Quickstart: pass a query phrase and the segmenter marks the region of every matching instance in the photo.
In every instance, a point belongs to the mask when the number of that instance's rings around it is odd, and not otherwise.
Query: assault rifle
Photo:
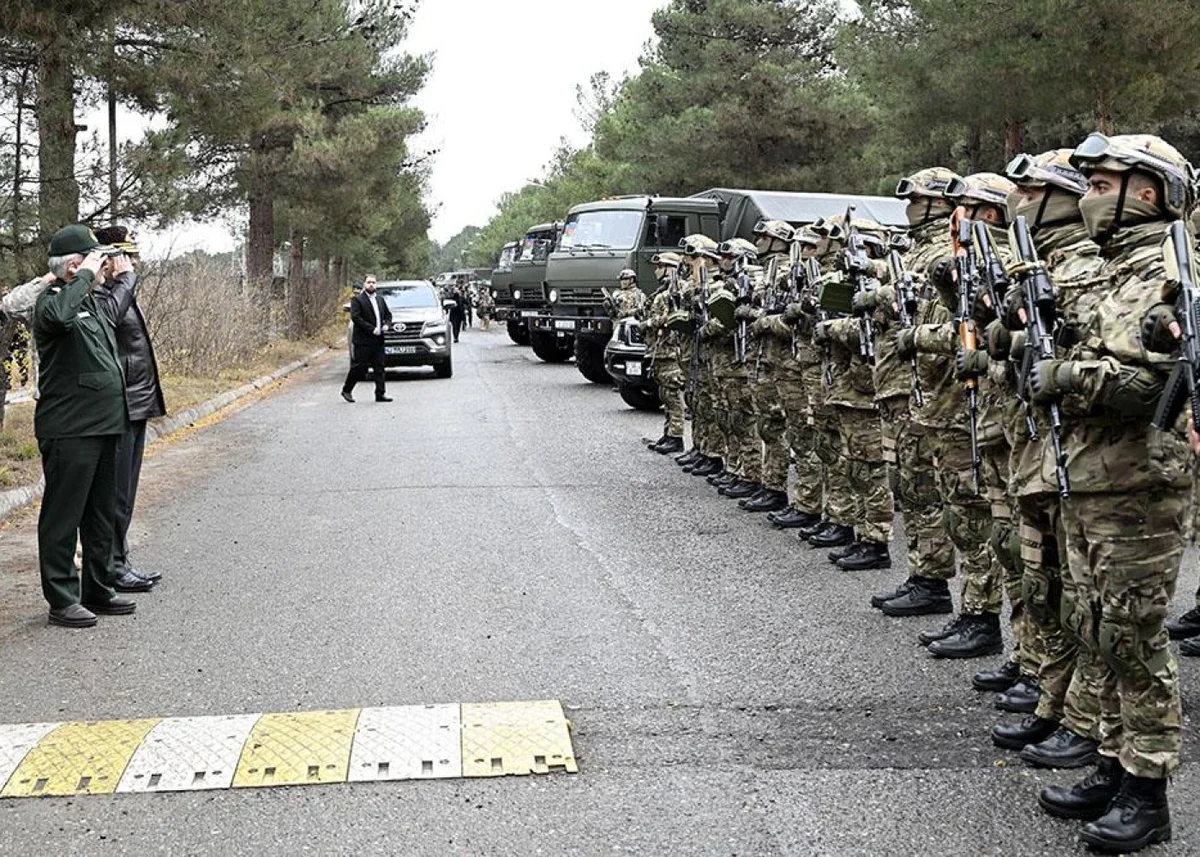
[[[912,274],[904,268],[901,255],[898,250],[892,249],[888,255],[889,269],[895,295],[899,323],[902,329],[909,330],[915,328],[915,315],[918,299]],[[924,407],[924,398],[919,375],[916,355],[909,360],[914,399],[918,407]]]
[[[696,305],[699,316],[699,322],[695,327],[693,338],[693,347],[690,364],[689,377],[689,387],[694,403],[699,384],[701,331],[709,320],[708,305],[708,267],[701,262],[699,273],[699,283],[696,298]]]
[[[844,269],[853,282],[856,294],[865,292],[878,287],[878,282],[874,275],[863,237],[853,223],[852,219],[855,207],[848,206],[845,217],[846,245],[843,251],[842,264]],[[859,312],[860,354],[864,361],[873,363],[875,355],[875,341],[873,321],[869,312]]]
[[[765,273],[766,280],[763,299],[763,310],[765,314],[778,314],[782,311],[779,306],[778,291],[776,284],[778,261],[778,256],[772,256],[768,262]],[[760,336],[757,347],[753,377],[757,381],[764,349],[765,337]]]
[[[750,303],[752,296],[747,257],[743,255],[738,257],[736,275],[737,286],[736,303],[739,307]],[[748,322],[744,319],[739,319],[734,335],[734,347],[735,363],[744,364],[746,360],[746,347],[748,335]]]
[[[672,266],[669,272],[668,291],[667,295],[668,301],[668,311],[673,312],[680,309],[680,293],[678,271],[678,267]]]
[[[809,258],[804,262],[806,283],[805,284],[806,299],[815,307],[816,322],[819,324],[829,320],[829,312],[821,307],[818,294],[818,282],[821,275],[819,262],[814,258]],[[822,382],[824,387],[831,387],[833,382],[831,346],[828,341],[823,344],[822,361]],[[796,340],[793,336],[793,345],[796,350]]]
[[[1015,272],[1022,288],[1026,329],[1026,340],[1018,382],[1018,388],[1026,407],[1026,415],[1032,441],[1039,438],[1035,421],[1031,419],[1026,391],[1029,379],[1040,362],[1054,359],[1053,333],[1056,313],[1053,285],[1046,269],[1037,256],[1025,217],[1018,216],[1012,228],[1013,243],[1019,262]],[[1070,491],[1069,480],[1066,468],[1066,458],[1062,445],[1062,422],[1060,405],[1052,401],[1046,408],[1050,424],[1050,437],[1053,447],[1057,480],[1061,497],[1068,498]]]
[[[1186,224],[1182,221],[1175,221],[1170,228],[1166,258],[1169,278],[1177,281],[1179,291],[1175,311],[1182,333],[1179,358],[1168,379],[1152,422],[1153,426],[1162,431],[1169,431],[1181,412],[1186,401],[1190,401],[1191,415],[1194,427],[1200,432],[1200,390],[1197,385],[1197,376],[1200,371],[1200,296],[1197,292],[1194,263]]]
[[[966,208],[959,206],[953,213],[950,224],[958,285],[958,315],[956,319],[961,347],[965,350],[977,350],[978,344],[977,334],[971,311],[972,300],[979,283],[979,272],[972,242],[971,222],[966,216]],[[981,459],[978,441],[977,419],[978,411],[978,381],[975,377],[964,380],[967,396],[973,481],[977,493],[981,491]]]

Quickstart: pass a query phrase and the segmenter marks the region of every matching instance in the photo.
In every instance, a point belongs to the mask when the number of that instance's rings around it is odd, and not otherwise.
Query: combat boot
[[[1100,818],[1083,826],[1080,837],[1090,848],[1108,853],[1127,853],[1137,851],[1152,844],[1170,841],[1172,833],[1166,790],[1167,780],[1139,777],[1125,773],[1119,791]]]
[[[937,657],[953,659],[967,659],[998,654],[1003,651],[1003,639],[1001,634],[999,616],[995,613],[984,613],[979,615],[968,615],[965,622],[951,635],[943,639],[934,641],[928,646],[928,650]]]
[[[819,518],[811,524],[800,528],[798,534],[800,541],[806,542],[809,537],[825,529],[830,523],[823,518]]]
[[[724,470],[707,477],[706,480],[709,484],[719,488],[729,485],[736,481],[738,477],[734,473]]]
[[[850,544],[854,539],[854,531],[852,527],[830,523],[822,530],[815,533],[806,540],[813,548],[829,548]]]
[[[898,586],[891,590],[871,596],[870,604],[873,608],[880,609],[887,602],[905,595],[916,585],[918,578],[914,577],[910,577]]]
[[[1017,662],[1010,659],[996,670],[977,672],[972,678],[972,685],[975,690],[983,692],[1003,692],[1012,686],[1020,678],[1019,666]]]
[[[675,462],[681,466],[686,466],[697,462],[701,458],[701,453],[697,447],[693,446],[691,449],[675,458]]]
[[[820,521],[819,515],[802,512],[791,506],[781,511],[767,514],[767,520],[774,526],[781,529],[796,529],[811,526]]]
[[[1036,677],[1023,675],[1007,690],[998,694],[994,702],[994,708],[1015,713],[1031,713],[1035,712],[1040,693]]]
[[[1027,746],[1044,740],[1054,733],[1058,727],[1058,722],[1033,715],[1028,715],[1017,723],[1001,722],[994,726],[991,733],[993,742],[997,747],[1019,751]]]
[[[849,544],[834,549],[827,554],[827,558],[831,563],[835,563],[842,558],[851,555],[860,549],[863,544],[861,541],[855,540]]]
[[[771,513],[785,508],[787,502],[786,493],[769,489],[763,489],[757,496],[739,503],[747,512],[756,513]]]
[[[721,489],[719,489],[719,493],[729,499],[736,499],[747,498],[754,495],[762,487],[757,483],[744,480],[740,480],[731,485]]]
[[[1179,649],[1180,654],[1185,656],[1192,657],[1200,656],[1200,637],[1191,637],[1180,642]]]
[[[918,634],[918,640],[923,646],[927,646],[936,641],[945,639],[955,634],[964,622],[966,617],[961,613],[955,616],[939,629],[935,630],[926,630]]]
[[[667,440],[667,435],[665,434],[656,440],[652,440],[647,438],[643,438],[643,442],[649,449],[653,449]]]
[[[651,448],[660,455],[667,455],[679,452],[683,449],[683,441],[682,437],[677,437],[667,436],[665,440]]]
[[[1178,620],[1170,620],[1164,623],[1170,639],[1179,640],[1200,636],[1200,607],[1196,607],[1183,614]]]
[[[845,571],[855,571],[879,569],[886,569],[891,567],[890,549],[886,543],[866,540],[859,543],[859,549],[853,553],[835,560],[837,567]]]
[[[1039,795],[1039,803],[1045,812],[1057,818],[1090,820],[1100,818],[1121,789],[1124,773],[1116,758],[1102,756],[1093,771],[1082,780],[1068,787],[1054,785],[1043,788]]]
[[[712,475],[721,471],[723,467],[723,461],[718,456],[704,459],[695,466],[691,471],[691,475],[698,477],[702,477]]]
[[[1098,758],[1098,742],[1088,737],[1079,736],[1063,725],[1051,735],[1038,743],[1031,743],[1023,748],[1020,755],[1023,761],[1036,767],[1055,769],[1070,769],[1083,767],[1095,763]]]
[[[949,613],[953,611],[953,605],[947,581],[927,578],[916,578],[913,587],[905,594],[884,603],[880,608],[886,615],[900,617]]]

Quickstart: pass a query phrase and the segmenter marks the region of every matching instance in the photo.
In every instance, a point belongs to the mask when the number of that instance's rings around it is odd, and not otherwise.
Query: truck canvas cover
[[[767,191],[714,188],[694,194],[692,198],[708,198],[717,200],[721,204],[722,240],[740,237],[753,240],[753,227],[761,220],[783,220],[794,226],[809,224],[820,218],[844,214],[848,205],[856,205],[856,216],[872,219],[884,225],[906,228],[908,224],[903,201],[888,197],[799,192]]]

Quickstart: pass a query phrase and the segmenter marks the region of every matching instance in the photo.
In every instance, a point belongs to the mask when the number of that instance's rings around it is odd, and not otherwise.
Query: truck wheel
[[[593,343],[585,341],[581,338],[577,338],[574,349],[577,369],[588,380],[598,384],[612,385],[613,380],[605,368],[604,361],[604,348]]]
[[[552,333],[548,334],[540,332],[529,331],[529,340],[533,351],[538,358],[547,363],[558,363],[567,362],[571,353],[558,344],[556,335]]]
[[[521,346],[528,346],[530,343],[529,328],[518,319],[509,319],[506,323],[506,327],[508,335],[512,342]]]
[[[452,358],[450,357],[440,363],[434,364],[434,368],[436,377],[443,379],[451,378],[453,374]]]
[[[661,403],[657,391],[626,383],[621,383],[618,388],[619,393],[624,402],[636,410],[645,411],[656,411],[660,409]]]

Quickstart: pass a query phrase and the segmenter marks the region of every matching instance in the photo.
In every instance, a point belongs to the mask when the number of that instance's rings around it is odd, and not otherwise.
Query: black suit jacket
[[[375,315],[370,305],[368,297],[365,291],[361,291],[352,299],[350,307],[351,320],[353,324],[353,344],[369,347],[381,346],[383,342],[382,332],[379,336],[374,335],[375,323]],[[381,324],[385,327],[392,324],[392,316],[386,302],[380,293],[376,292],[374,297],[379,307]]]

